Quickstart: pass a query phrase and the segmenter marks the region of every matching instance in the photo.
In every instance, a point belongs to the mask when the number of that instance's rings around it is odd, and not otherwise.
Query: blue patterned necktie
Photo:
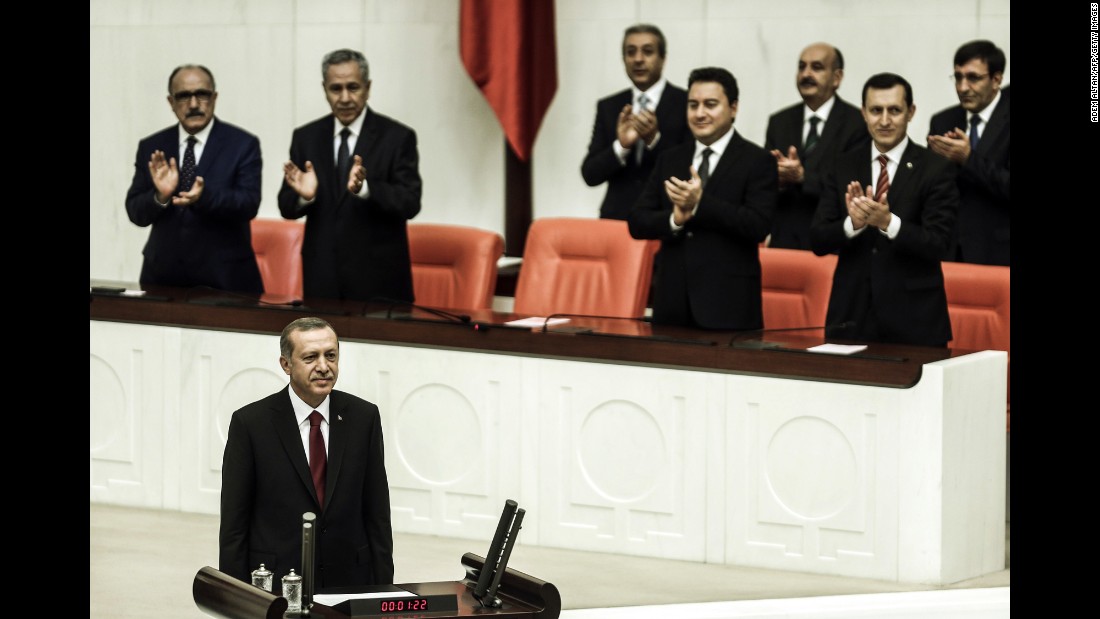
[[[982,120],[978,114],[973,114],[971,117],[971,123],[969,135],[971,150],[976,150],[979,140],[978,127]]]
[[[183,159],[182,166],[180,170],[179,191],[184,192],[189,191],[192,187],[196,177],[196,162],[194,148],[197,139],[194,135],[187,138],[187,145]]]
[[[641,165],[646,147],[645,140],[639,136],[638,142],[635,145],[635,160],[638,165]],[[647,109],[647,105],[649,100],[646,94],[642,93],[638,99],[638,107],[637,114]]]

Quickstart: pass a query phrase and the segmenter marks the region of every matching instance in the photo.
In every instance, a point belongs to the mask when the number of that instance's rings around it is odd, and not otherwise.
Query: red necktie
[[[323,417],[319,412],[313,411],[309,416],[310,427],[309,444],[310,448],[309,463],[312,477],[319,505],[324,506],[327,461],[325,445],[320,425]]]
[[[876,186],[874,200],[879,203],[883,203],[883,199],[890,186],[887,165],[888,159],[884,154],[880,154],[878,158],[881,167]]]

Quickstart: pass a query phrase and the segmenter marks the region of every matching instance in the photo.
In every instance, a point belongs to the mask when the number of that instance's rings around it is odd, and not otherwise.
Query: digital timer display
[[[458,599],[456,593],[431,593],[423,591],[413,595],[350,599],[336,604],[332,607],[352,618],[401,617],[422,616],[426,613],[451,612],[458,611]]]
[[[380,613],[425,612],[429,611],[428,598],[418,597],[416,598],[404,598],[380,601]]]

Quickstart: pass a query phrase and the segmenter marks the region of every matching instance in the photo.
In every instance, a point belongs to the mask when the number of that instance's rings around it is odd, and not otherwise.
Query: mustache
[[[196,109],[188,112],[186,116],[187,118],[194,117],[203,117],[206,115],[200,110]]]
[[[815,80],[810,78],[807,78],[800,81],[799,84],[801,86],[816,86],[819,84]]]

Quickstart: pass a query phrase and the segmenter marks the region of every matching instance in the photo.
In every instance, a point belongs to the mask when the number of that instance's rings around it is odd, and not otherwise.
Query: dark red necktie
[[[885,155],[879,154],[878,161],[881,166],[876,186],[874,200],[879,203],[883,203],[883,199],[890,186],[887,165],[888,159]]]
[[[309,416],[310,427],[309,444],[310,448],[309,463],[312,477],[319,505],[324,506],[327,459],[324,439],[321,430],[321,424],[323,417],[319,412],[313,411]]]

